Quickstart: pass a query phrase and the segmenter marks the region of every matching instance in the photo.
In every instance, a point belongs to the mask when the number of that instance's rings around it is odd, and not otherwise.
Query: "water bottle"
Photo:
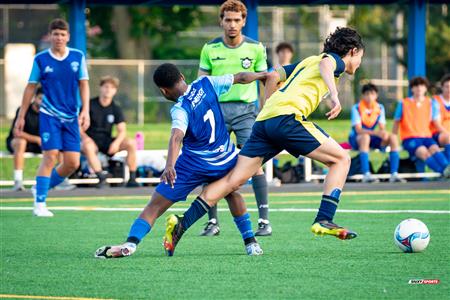
[[[137,150],[144,150],[144,136],[143,132],[139,131],[140,132],[136,132],[135,138],[136,142]]]

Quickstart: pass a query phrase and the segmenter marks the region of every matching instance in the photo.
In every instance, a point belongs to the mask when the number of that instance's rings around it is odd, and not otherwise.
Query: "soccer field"
[[[450,194],[448,190],[397,191],[344,192],[335,222],[350,227],[360,234],[355,240],[343,241],[330,237],[318,237],[310,233],[309,229],[319,203],[320,193],[271,193],[270,198],[273,236],[259,239],[265,254],[260,257],[249,257],[244,254],[244,247],[224,202],[220,203],[221,236],[211,238],[199,237],[202,221],[190,228],[181,241],[173,257],[166,257],[161,244],[164,228],[164,219],[160,219],[132,257],[114,260],[100,260],[93,257],[94,251],[100,246],[124,241],[133,220],[148,200],[147,196],[129,196],[49,198],[49,206],[54,208],[55,218],[35,218],[31,216],[31,198],[1,198],[1,297],[39,299],[78,299],[82,298],[121,299],[365,299],[442,299],[450,294],[448,261],[450,234]],[[430,245],[424,253],[410,254],[401,253],[393,241],[393,232],[399,221],[411,217],[418,218],[427,224],[431,235]],[[409,279],[440,279],[437,285],[408,285]],[[245,194],[255,227],[257,215],[253,194]],[[174,206],[175,210],[184,211],[190,203],[181,203]]]

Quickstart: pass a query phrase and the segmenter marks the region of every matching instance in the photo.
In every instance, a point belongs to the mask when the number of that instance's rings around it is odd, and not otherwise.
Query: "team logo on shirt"
[[[46,66],[44,70],[44,73],[49,73],[53,72],[53,68],[49,66]]]
[[[113,114],[109,114],[108,116],[107,114],[107,119],[108,123],[112,123],[110,124],[114,123],[115,118]]]
[[[247,57],[243,58],[241,58],[241,64],[244,69],[247,69],[251,67],[252,63],[253,60]]]
[[[71,67],[73,71],[73,72],[77,72],[79,68],[79,62],[74,61],[72,62],[71,63]]]
[[[49,132],[45,132],[42,134],[42,138],[44,143],[48,142],[48,141],[50,138],[50,134]]]

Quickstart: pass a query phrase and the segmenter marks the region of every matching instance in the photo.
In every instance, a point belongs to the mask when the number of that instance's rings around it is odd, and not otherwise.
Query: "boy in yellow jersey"
[[[356,233],[332,222],[339,201],[339,197],[347,176],[350,164],[350,157],[344,149],[321,129],[311,122],[306,121],[307,116],[315,110],[323,98],[329,94],[333,105],[332,109],[326,114],[330,120],[336,118],[341,110],[336,83],[343,72],[353,75],[360,65],[364,51],[364,47],[360,36],[355,30],[348,28],[339,28],[325,40],[323,53],[309,57],[299,63],[279,68],[275,71],[268,74],[265,84],[265,89],[268,100],[258,116],[249,139],[239,154],[238,161],[234,169],[223,178],[206,186],[199,197],[210,206],[214,205],[222,198],[231,192],[236,190],[250,178],[262,164],[280,152],[284,149],[294,156],[304,155],[310,158],[320,161],[329,167],[329,172],[324,183],[324,189],[320,208],[312,227],[312,231],[317,234],[331,235],[341,239],[351,239],[357,237]],[[179,240],[178,232],[184,232],[180,222],[174,222],[172,216],[167,220],[166,234],[171,234],[176,244]],[[284,85],[274,93],[279,81],[285,81]]]

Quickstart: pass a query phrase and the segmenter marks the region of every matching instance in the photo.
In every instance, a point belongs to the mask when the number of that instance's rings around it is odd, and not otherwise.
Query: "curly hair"
[[[245,19],[247,15],[247,9],[245,5],[240,1],[236,0],[226,0],[220,7],[220,19],[223,19],[224,16],[226,11],[237,12],[241,12],[243,18]]]
[[[362,41],[361,37],[356,30],[346,27],[339,27],[327,37],[324,43],[324,47],[323,52],[328,53],[332,52],[335,53],[341,57],[345,56],[350,50],[354,48],[358,49],[364,49],[364,45]]]
[[[179,82],[180,81],[182,77],[181,73],[177,67],[173,64],[169,63],[165,63],[159,66],[158,66],[154,73],[153,78],[154,83],[159,87],[167,88],[171,88],[175,86],[175,84]]]

